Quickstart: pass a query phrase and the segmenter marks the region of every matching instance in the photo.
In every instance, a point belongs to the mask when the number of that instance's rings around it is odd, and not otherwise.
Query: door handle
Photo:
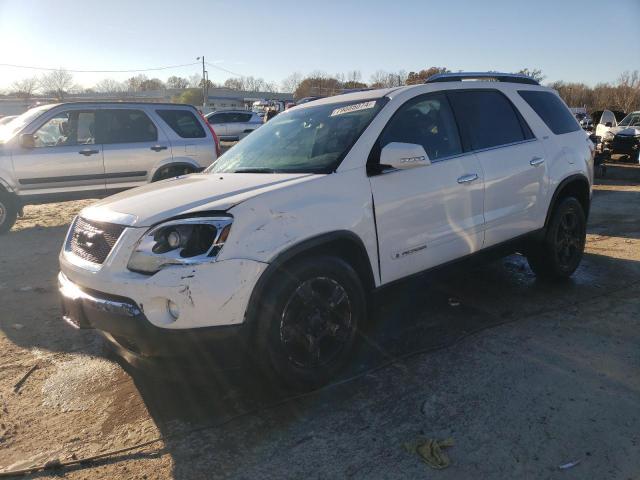
[[[100,153],[100,151],[99,150],[85,149],[78,152],[78,153],[85,156],[89,156]]]
[[[152,150],[158,152],[163,150],[167,150],[169,148],[166,146],[156,145],[149,148]]]
[[[531,162],[529,162],[531,166],[535,166],[536,167],[544,163],[544,158],[540,157],[534,157],[534,158],[529,161]]]
[[[479,178],[477,174],[473,173],[474,174],[467,174],[462,176],[457,179],[457,183],[461,184],[465,183],[469,183],[474,181],[478,179]]]

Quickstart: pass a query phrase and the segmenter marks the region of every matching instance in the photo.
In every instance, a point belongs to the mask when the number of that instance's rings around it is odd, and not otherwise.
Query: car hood
[[[613,129],[612,128],[611,132],[617,135],[628,136],[639,136],[640,134],[640,128],[636,127],[617,127]]]
[[[176,216],[206,211],[224,211],[252,197],[266,192],[313,179],[322,176],[313,174],[273,174],[251,173],[229,173],[225,174],[195,174],[176,178],[150,184],[120,193],[107,198],[82,210],[81,216],[90,220],[114,223],[137,227],[147,227]]]

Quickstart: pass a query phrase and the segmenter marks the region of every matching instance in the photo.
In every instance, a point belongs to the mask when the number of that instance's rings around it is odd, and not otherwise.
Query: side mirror
[[[20,136],[20,143],[21,147],[28,149],[32,149],[35,148],[35,136],[32,134],[23,134],[21,135]]]
[[[418,167],[431,165],[431,162],[422,145],[396,142],[388,143],[382,150],[380,157],[380,164],[388,166],[397,169],[408,169]]]
[[[612,127],[612,122],[606,122],[605,125],[605,127]]]

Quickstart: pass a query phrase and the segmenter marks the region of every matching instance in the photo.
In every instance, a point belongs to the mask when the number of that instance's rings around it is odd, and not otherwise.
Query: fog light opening
[[[169,312],[169,313],[174,320],[176,320],[179,318],[180,312],[179,306],[174,302],[168,299],[167,304],[167,308]]]

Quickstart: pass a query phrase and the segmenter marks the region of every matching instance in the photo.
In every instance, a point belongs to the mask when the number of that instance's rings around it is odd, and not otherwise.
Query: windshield
[[[379,100],[336,103],[295,110],[290,110],[279,115],[257,130],[222,156],[208,171],[215,173],[247,172],[262,173],[279,173],[284,172],[299,173],[327,173],[335,169],[364,130],[379,111],[384,102]]]
[[[17,133],[39,116],[53,107],[55,105],[44,105],[42,106],[36,107],[29,110],[15,118],[5,125],[0,126],[0,143],[4,143],[13,137]]]
[[[625,117],[622,121],[618,124],[619,126],[634,127],[640,126],[640,112],[633,112]]]

